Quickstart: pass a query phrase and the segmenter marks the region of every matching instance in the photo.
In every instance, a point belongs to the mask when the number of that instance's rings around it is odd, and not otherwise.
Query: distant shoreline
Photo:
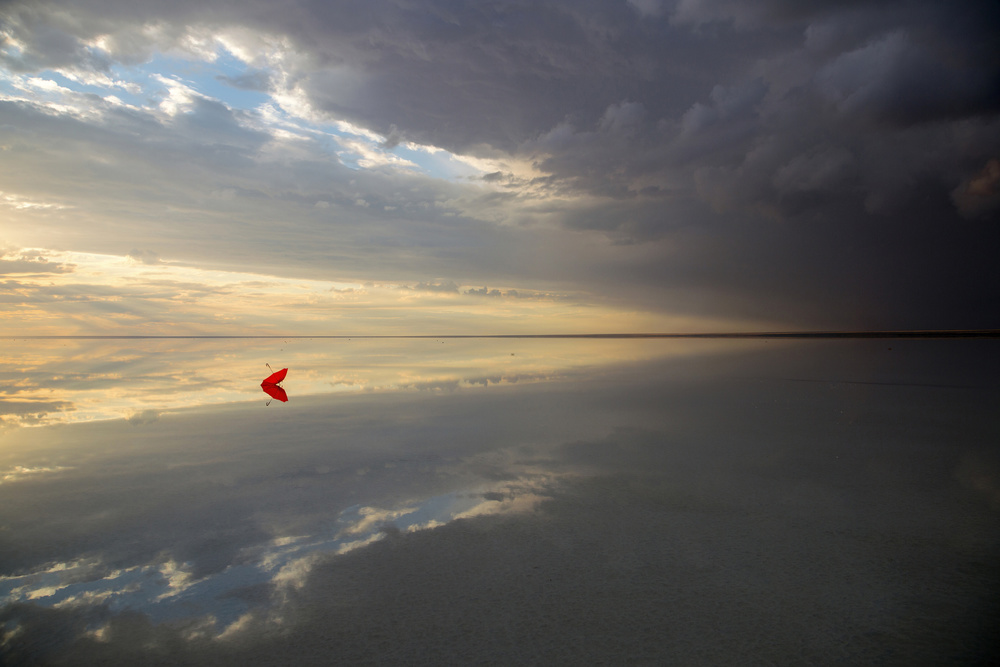
[[[0,335],[1,340],[128,340],[151,339],[255,339],[266,340],[281,339],[285,340],[323,339],[338,340],[361,339],[909,339],[1000,338],[1000,329],[978,329],[974,330],[890,330],[868,331],[831,331],[723,332],[669,333],[589,333],[567,334],[449,334],[443,335],[421,334],[385,334],[381,335],[361,334],[313,335],[90,335]]]

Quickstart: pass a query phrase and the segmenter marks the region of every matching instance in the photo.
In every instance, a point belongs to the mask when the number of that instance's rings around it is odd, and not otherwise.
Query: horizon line
[[[803,331],[737,332],[708,332],[592,333],[528,334],[336,334],[329,335],[265,334],[232,335],[218,334],[166,335],[148,334],[0,335],[1,340],[129,340],[152,339],[257,339],[261,340],[282,339],[327,339],[331,340],[370,339],[639,339],[754,339],[772,338],[793,339],[829,339],[846,338],[851,339],[882,338],[1000,338],[1000,329],[930,329],[926,330],[825,330]]]

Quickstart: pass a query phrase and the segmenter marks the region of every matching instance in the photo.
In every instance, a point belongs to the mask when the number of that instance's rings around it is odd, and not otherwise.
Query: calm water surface
[[[976,664],[996,659],[1000,579],[1000,356],[999,341],[372,340],[3,341],[0,393],[0,664]],[[284,403],[261,392],[266,364],[289,369]]]

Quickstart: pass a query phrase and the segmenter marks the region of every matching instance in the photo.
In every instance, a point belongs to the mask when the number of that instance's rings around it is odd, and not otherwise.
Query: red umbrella
[[[276,385],[280,383],[286,376],[289,369],[285,368],[273,373],[269,376],[262,382],[262,386],[267,385]],[[269,370],[271,368],[268,366]]]

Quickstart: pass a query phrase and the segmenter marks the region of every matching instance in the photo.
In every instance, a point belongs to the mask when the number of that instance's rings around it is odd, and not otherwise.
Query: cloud
[[[75,268],[73,264],[52,261],[46,252],[33,249],[25,249],[19,250],[0,246],[0,275],[64,274],[73,272]]]
[[[473,288],[466,290],[465,294],[474,296],[478,296],[494,298],[498,298],[503,296],[503,293],[498,289],[490,289],[485,286],[481,288]]]
[[[800,192],[814,192],[828,190],[835,187],[851,174],[854,160],[852,153],[840,147],[823,147],[810,154],[799,154],[775,171],[773,183],[779,195]]]
[[[995,215],[1000,209],[1000,160],[990,159],[979,173],[960,185],[951,193],[952,199],[959,210],[964,216],[972,218],[988,218]]]
[[[147,410],[138,411],[131,413],[126,419],[127,422],[135,426],[140,426],[152,423],[158,420],[161,414],[158,411],[151,409],[145,409]]]
[[[613,133],[626,133],[639,125],[644,118],[646,113],[642,103],[625,101],[619,104],[613,104],[608,107],[600,121],[600,129]]]
[[[738,315],[816,322],[817,298],[827,298],[831,319],[862,321],[842,304],[857,302],[848,266],[864,267],[872,285],[886,280],[866,254],[876,245],[903,284],[927,275],[923,250],[886,241],[903,228],[921,243],[993,215],[992,203],[962,189],[1000,151],[997,136],[997,11],[978,3],[739,3],[726,0],[597,4],[550,0],[528,8],[502,2],[382,3],[370,12],[347,11],[351,5],[292,0],[283,4],[249,1],[236,10],[212,3],[143,4],[111,12],[104,3],[8,3],[3,10],[8,47],[4,51],[2,159],[18,163],[6,187],[21,237],[42,248],[44,230],[57,230],[66,245],[122,255],[149,246],[175,261],[262,267],[282,276],[322,273],[332,280],[416,283],[428,275],[447,275],[464,284],[532,285],[553,293],[572,285],[595,296],[671,314],[698,305],[720,317],[735,302]],[[961,230],[943,240],[949,257],[969,256],[962,269],[935,267],[937,281],[961,292],[974,284],[995,230]],[[886,327],[917,325],[923,314],[886,293],[879,298]],[[850,259],[843,264],[802,261],[818,246]],[[941,322],[958,311],[942,297],[926,302]],[[810,234],[784,234],[772,224],[808,226]]]
[[[13,400],[4,396],[0,401],[0,429],[40,425],[59,421],[77,408],[71,401],[51,400]],[[22,469],[18,468],[7,473],[0,481],[17,479],[26,474],[38,471],[49,471],[49,468],[40,467]]]
[[[235,77],[224,75],[218,75],[216,78],[224,83],[243,90],[262,91],[266,91],[270,89],[270,76],[266,71],[258,70],[245,73]]]
[[[10,400],[5,398],[0,404],[0,414],[7,415],[30,415],[43,416],[48,413],[69,410],[73,410],[73,403],[65,401],[22,401]]]
[[[44,258],[34,259],[14,259],[0,258],[0,274],[28,274],[51,273],[69,273],[73,271],[73,267],[68,265],[56,264],[49,264]]]
[[[636,9],[643,17],[656,17],[660,16],[663,10],[661,0],[627,0],[629,5]]]
[[[458,285],[453,281],[446,281],[422,282],[414,286],[413,289],[419,291],[450,293],[457,293],[459,289]]]
[[[918,44],[903,29],[889,33],[855,50],[841,54],[817,72],[815,80],[817,89],[842,114],[864,116],[897,125],[906,125],[953,117],[962,117],[981,110],[1000,111],[1000,94],[995,91],[989,70],[974,62],[951,61]]]
[[[153,251],[147,250],[131,249],[127,256],[134,261],[150,265],[156,264],[160,263],[159,255]]]
[[[762,79],[757,78],[735,87],[714,86],[709,96],[712,104],[695,103],[681,118],[682,133],[697,133],[702,132],[721,122],[746,117],[754,117],[753,109],[764,97],[767,92],[767,86]]]
[[[388,132],[384,141],[382,142],[381,147],[388,149],[392,149],[399,145],[403,138],[402,134],[398,128],[394,124],[390,124]]]
[[[1000,193],[1000,162],[996,159],[991,159],[984,167],[981,172],[969,181],[966,191],[968,195],[979,197],[992,197]]]

